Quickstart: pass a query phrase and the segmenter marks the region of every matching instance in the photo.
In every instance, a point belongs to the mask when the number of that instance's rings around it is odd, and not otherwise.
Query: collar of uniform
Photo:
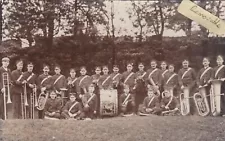
[[[6,71],[8,71],[8,68],[6,67],[7,68],[3,67],[2,68]]]
[[[206,69],[210,67],[208,66],[206,67],[203,68]]]

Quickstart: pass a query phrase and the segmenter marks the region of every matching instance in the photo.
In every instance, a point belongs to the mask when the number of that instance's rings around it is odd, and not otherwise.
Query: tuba
[[[10,89],[9,74],[7,72],[3,72],[5,73],[2,73],[3,83],[3,88],[5,89],[3,93],[3,102],[4,106],[3,104],[4,112],[4,120],[8,119],[7,118],[7,108],[6,104],[8,104],[12,103],[10,95]]]
[[[42,91],[39,96],[37,102],[37,110],[41,110],[40,111],[44,110],[45,106],[46,103],[49,96],[49,93],[47,92]]]
[[[197,109],[199,115],[202,116],[206,116],[210,113],[209,104],[207,100],[206,88],[205,87],[207,86],[202,86],[200,87],[199,88],[199,92],[194,94],[193,98]]]
[[[221,111],[221,95],[224,95],[222,94],[221,94],[221,90],[222,80],[216,79],[217,80],[213,80],[211,81],[212,85],[211,83],[210,94],[210,99],[211,111],[213,116],[217,116],[220,115]]]
[[[184,92],[180,94],[180,104],[181,108],[180,106],[181,110],[180,108],[181,115],[185,116],[189,114],[190,114],[190,99],[189,101],[190,89],[188,87],[184,87],[183,91]]]

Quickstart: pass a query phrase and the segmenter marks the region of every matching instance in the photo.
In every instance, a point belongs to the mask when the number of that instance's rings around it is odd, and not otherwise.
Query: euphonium
[[[203,86],[199,88],[199,92],[194,94],[194,98],[193,96],[195,103],[196,107],[199,115],[202,116],[207,116],[210,112],[209,105],[207,99],[206,89],[205,86]]]
[[[44,110],[45,106],[46,103],[49,96],[49,94],[47,91],[46,94],[43,90],[43,92],[41,92],[38,98],[37,105],[37,109],[41,111],[42,110]]]
[[[210,99],[211,111],[213,116],[217,116],[220,115],[221,111],[221,87],[222,81],[217,79],[218,80],[213,80],[211,81],[212,85],[211,83],[210,95]]]
[[[3,72],[5,73],[2,73],[3,83],[4,92],[3,93],[3,102],[4,106],[3,104],[4,110],[4,118],[6,121],[7,117],[7,109],[6,104],[12,103],[10,95],[10,89],[9,74],[7,72]],[[7,97],[7,102],[6,100]]]
[[[184,92],[180,94],[180,102],[181,110],[180,111],[183,116],[185,116],[189,114],[190,114],[190,99],[189,101],[190,89],[188,87],[184,87],[183,91]]]

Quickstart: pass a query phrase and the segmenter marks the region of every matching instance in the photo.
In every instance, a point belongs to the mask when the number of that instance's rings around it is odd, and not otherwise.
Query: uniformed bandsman
[[[103,66],[102,69],[103,67],[102,73],[103,71],[103,75],[99,78],[98,85],[100,89],[112,89],[113,85],[111,75],[109,75],[109,70],[108,66]]]

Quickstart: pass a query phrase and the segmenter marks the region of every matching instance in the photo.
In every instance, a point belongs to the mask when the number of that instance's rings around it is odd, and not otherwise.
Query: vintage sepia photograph
[[[225,66],[224,62],[225,56],[225,0],[220,0],[0,0],[0,57],[1,61],[0,72],[0,141],[144,141],[225,141]]]

